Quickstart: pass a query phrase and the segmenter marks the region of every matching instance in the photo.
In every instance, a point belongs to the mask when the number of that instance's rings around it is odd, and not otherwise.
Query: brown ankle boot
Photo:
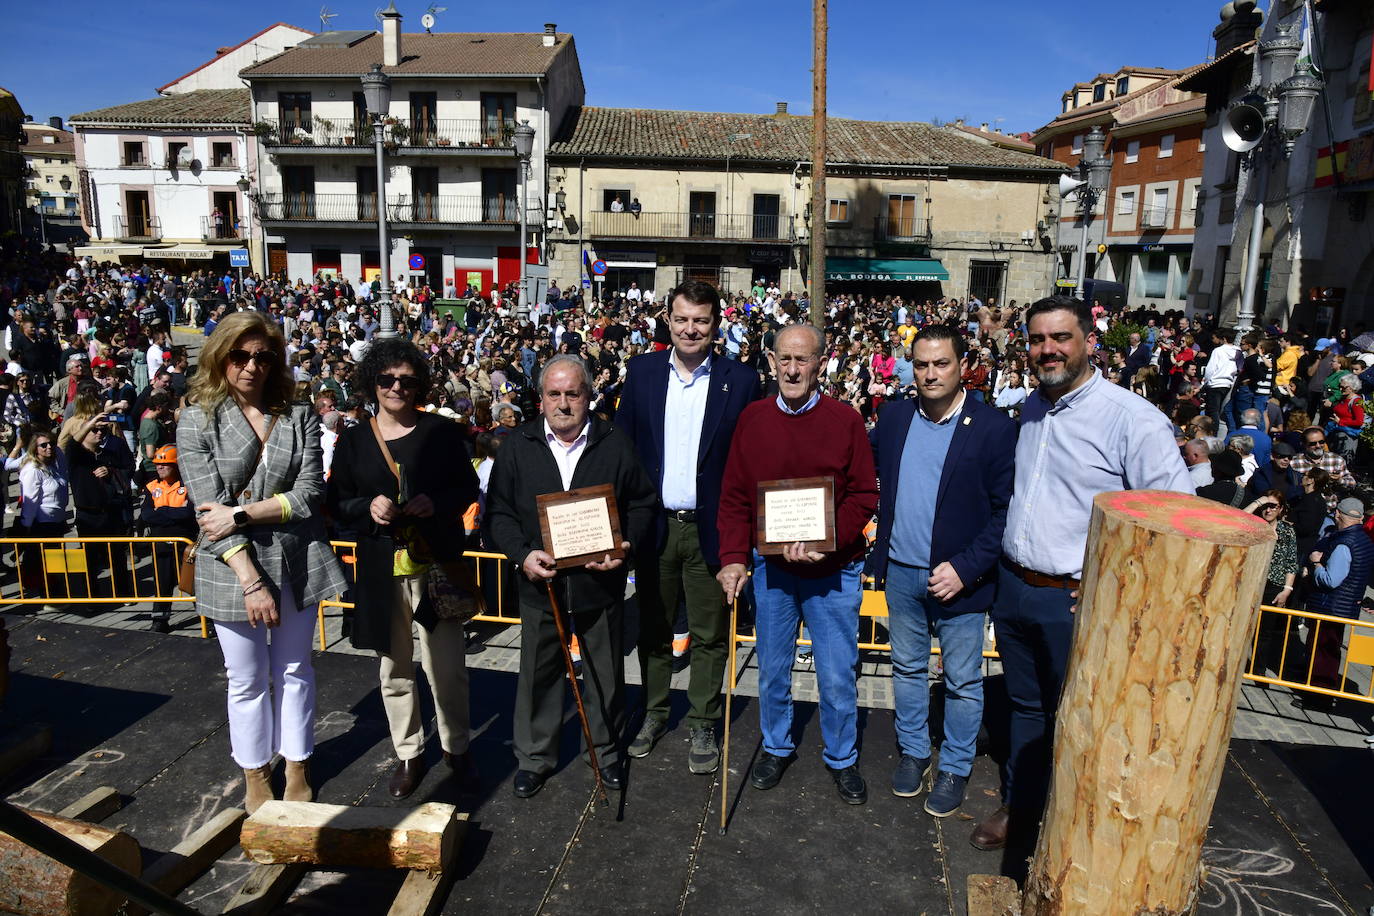
[[[269,764],[258,768],[243,770],[245,785],[245,810],[251,816],[265,801],[275,799],[271,785],[271,766]]]
[[[310,784],[309,759],[302,761],[286,761],[285,771],[286,775],[286,783],[283,800],[288,801],[304,801],[308,802],[313,800],[313,794]]]

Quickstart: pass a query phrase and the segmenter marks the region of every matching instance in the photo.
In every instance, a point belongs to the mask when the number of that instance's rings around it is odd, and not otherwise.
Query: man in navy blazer
[[[691,648],[687,722],[691,738],[688,765],[693,774],[715,773],[720,760],[715,727],[722,715],[720,693],[728,652],[728,620],[722,590],[714,575],[719,569],[719,543],[716,521],[722,478],[739,414],[761,394],[757,372],[736,361],[710,358],[720,321],[720,297],[713,285],[690,280],[669,294],[667,319],[672,348],[632,358],[614,422],[630,436],[646,469],[659,487],[662,511],[656,529],[656,552],[642,553],[635,573],[640,614],[639,652],[646,700],[646,720],[627,750],[631,757],[646,757],[667,729],[674,621],[680,601],[685,597]]]
[[[896,728],[901,757],[892,779],[893,794],[911,798],[930,788],[924,810],[936,817],[950,816],[961,806],[974,755],[983,709],[981,661],[984,613],[993,603],[995,576],[1013,483],[1017,427],[999,411],[966,396],[959,382],[965,366],[966,343],[959,331],[943,325],[928,325],[914,339],[913,360],[919,399],[894,402],[883,410],[876,428],[875,459],[880,481],[878,532],[870,567],[888,597]],[[927,672],[932,628],[940,640],[945,688],[944,734],[937,773],[931,786],[931,746],[928,729],[929,694]]]

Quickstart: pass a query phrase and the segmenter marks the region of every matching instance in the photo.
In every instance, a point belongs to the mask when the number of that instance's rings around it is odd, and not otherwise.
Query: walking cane
[[[601,801],[603,806],[608,806],[609,803],[591,732],[589,721],[584,705],[571,654],[567,630],[564,625],[561,611],[554,592],[553,580],[546,580],[546,588],[558,634],[559,640],[574,698],[595,781],[594,793]]]
[[[737,654],[736,633],[738,602],[738,596],[731,604],[728,641],[729,653],[724,716],[724,728],[721,788],[721,822],[719,835],[724,836],[726,831],[729,777],[729,760],[732,698],[736,677],[736,658]]]

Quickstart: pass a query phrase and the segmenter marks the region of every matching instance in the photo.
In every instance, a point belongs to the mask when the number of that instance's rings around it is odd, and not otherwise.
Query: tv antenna
[[[339,14],[330,11],[327,6],[322,6],[319,15],[321,26],[321,32],[330,31],[329,22]]]
[[[431,29],[436,24],[436,15],[446,11],[446,7],[439,6],[431,4],[421,18],[421,23],[427,33],[431,33]]]

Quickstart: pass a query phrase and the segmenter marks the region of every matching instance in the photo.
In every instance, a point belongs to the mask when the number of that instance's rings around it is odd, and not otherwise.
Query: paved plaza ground
[[[964,811],[942,822],[924,815],[917,800],[894,798],[885,787],[895,759],[887,666],[877,654],[864,660],[861,719],[862,765],[870,784],[870,802],[861,808],[841,804],[821,763],[813,674],[802,665],[795,670],[800,756],[778,788],[764,794],[747,786],[747,772],[759,745],[752,650],[740,648],[741,679],[733,710],[727,795],[729,831],[719,835],[720,782],[687,773],[685,729],[676,729],[645,759],[631,762],[625,793],[607,810],[589,804],[591,775],[573,756],[579,732],[570,705],[564,731],[564,766],[533,800],[512,797],[511,719],[519,630],[483,624],[469,653],[476,754],[484,775],[481,795],[461,798],[436,766],[413,797],[398,804],[385,791],[393,760],[372,658],[347,647],[332,616],[325,627],[329,650],[316,653],[319,695],[315,776],[321,802],[388,806],[448,800],[471,814],[471,823],[445,913],[903,912],[963,914],[966,877],[978,873],[1020,873],[1022,854],[976,852],[966,840],[974,822],[997,806],[997,746],[978,756]],[[11,696],[0,718],[0,734],[36,721],[54,726],[54,750],[2,787],[12,801],[54,811],[103,784],[119,789],[126,806],[104,822],[130,830],[151,854],[171,847],[219,810],[241,804],[242,783],[228,756],[222,661],[215,640],[201,640],[195,616],[179,612],[172,637],[149,633],[143,609],[84,616],[28,610],[5,615],[14,651]],[[1293,709],[1287,691],[1246,686],[1208,840],[1208,876],[1200,911],[1208,913],[1365,914],[1374,902],[1374,845],[1368,827],[1374,796],[1370,780],[1369,707],[1343,707],[1333,716]],[[384,912],[400,881],[394,872],[310,871],[284,912]],[[179,898],[202,912],[220,912],[252,867],[235,849]],[[988,680],[989,721],[1006,714],[996,671]],[[637,663],[631,655],[626,671],[635,682]]]

